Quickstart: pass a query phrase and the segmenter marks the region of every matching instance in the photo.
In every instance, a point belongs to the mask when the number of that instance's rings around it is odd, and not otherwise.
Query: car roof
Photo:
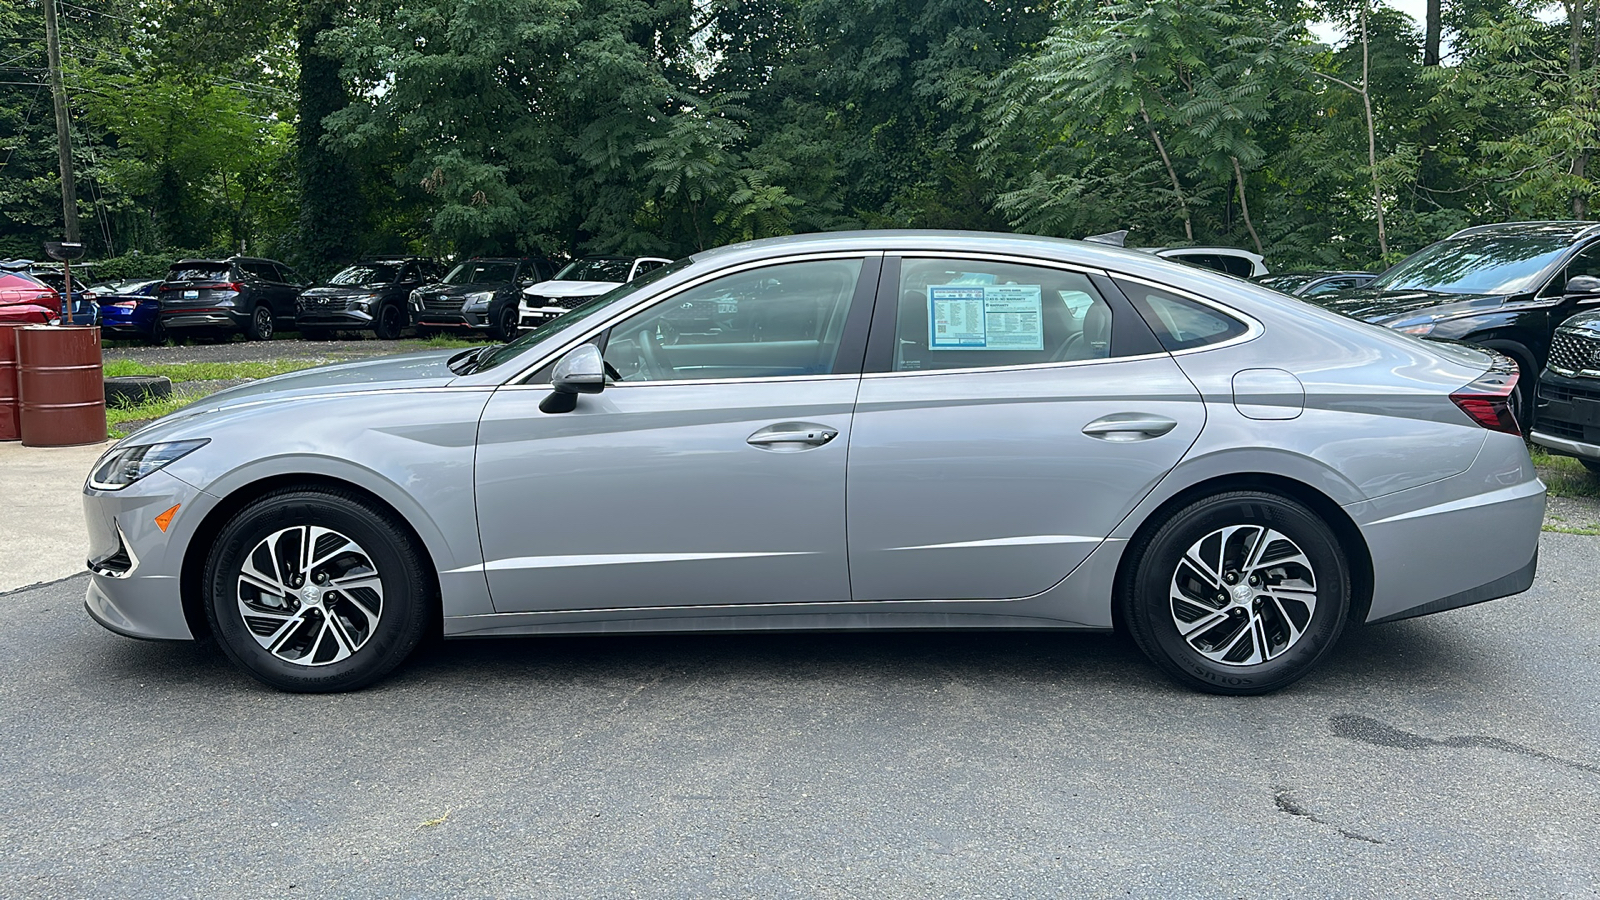
[[[1469,236],[1489,234],[1522,235],[1544,235],[1574,239],[1600,233],[1600,222],[1576,220],[1552,220],[1548,221],[1526,221],[1494,223],[1470,227],[1457,231],[1446,239],[1453,239]]]

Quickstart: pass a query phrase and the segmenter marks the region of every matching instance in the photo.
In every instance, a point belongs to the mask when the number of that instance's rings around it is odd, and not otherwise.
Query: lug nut
[[[1231,571],[1224,574],[1223,578],[1226,583],[1231,585],[1237,583],[1238,579],[1237,573]]]
[[[1258,576],[1253,575],[1249,578],[1248,582],[1250,586],[1259,586],[1260,580]]]

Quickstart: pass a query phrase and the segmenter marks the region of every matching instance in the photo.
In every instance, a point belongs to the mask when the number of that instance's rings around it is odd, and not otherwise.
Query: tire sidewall
[[[1134,579],[1129,618],[1141,647],[1167,672],[1187,684],[1214,692],[1243,694],[1262,693],[1280,688],[1304,676],[1332,647],[1341,632],[1349,609],[1351,581],[1347,562],[1335,534],[1317,516],[1298,503],[1268,494],[1235,493],[1208,498],[1183,509],[1165,523],[1144,548]],[[1170,586],[1179,559],[1196,542],[1215,531],[1231,525],[1259,525],[1281,532],[1295,542],[1311,561],[1317,584],[1317,606],[1303,636],[1287,651],[1273,660],[1249,666],[1232,666],[1211,661],[1189,646],[1179,633],[1171,615]]]
[[[249,335],[252,340],[270,340],[274,331],[274,325],[270,309],[264,305],[258,305],[252,312]]]
[[[267,497],[246,507],[223,528],[209,554],[204,580],[206,613],[222,647],[233,661],[261,681],[281,689],[310,692],[350,690],[372,682],[403,661],[420,639],[427,606],[426,582],[404,540],[381,513],[342,497],[314,492],[295,492]],[[237,583],[242,564],[261,540],[279,529],[311,524],[334,529],[355,541],[366,552],[377,569],[384,593],[378,626],[366,644],[345,660],[322,666],[302,666],[276,658],[256,641],[238,610]]]
[[[394,340],[399,338],[406,324],[403,310],[397,304],[386,304],[380,308],[374,331],[377,337],[384,340]]]

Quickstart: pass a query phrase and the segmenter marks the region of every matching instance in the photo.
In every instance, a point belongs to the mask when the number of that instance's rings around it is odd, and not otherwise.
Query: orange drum
[[[103,442],[107,436],[100,330],[93,326],[28,326],[16,330],[19,363],[20,411],[20,437],[25,446],[69,446]]]

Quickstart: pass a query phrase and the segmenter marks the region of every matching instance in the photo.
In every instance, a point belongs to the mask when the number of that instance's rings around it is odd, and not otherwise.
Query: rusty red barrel
[[[17,330],[23,326],[17,323],[0,323],[0,441],[18,440],[20,436],[17,341]]]
[[[20,411],[20,437],[25,446],[68,446],[102,442],[107,436],[101,349],[99,328],[91,326],[27,326],[16,331],[19,361]]]

